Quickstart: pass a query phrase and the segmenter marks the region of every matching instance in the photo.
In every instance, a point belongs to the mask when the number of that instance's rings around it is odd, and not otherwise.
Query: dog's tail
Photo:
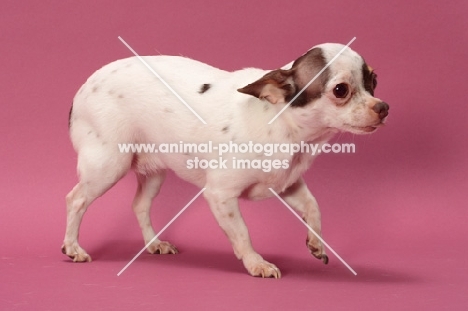
[[[68,123],[68,127],[70,130],[71,123],[71,119],[73,111],[73,102],[72,104],[69,112]]]

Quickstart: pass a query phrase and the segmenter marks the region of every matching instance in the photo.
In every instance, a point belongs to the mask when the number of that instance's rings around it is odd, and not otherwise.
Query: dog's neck
[[[284,127],[288,128],[290,133],[292,133],[291,140],[296,143],[304,142],[309,143],[324,143],[331,139],[339,130],[325,126],[320,119],[314,109],[305,109],[292,107],[288,107],[279,117],[277,121],[282,122]]]

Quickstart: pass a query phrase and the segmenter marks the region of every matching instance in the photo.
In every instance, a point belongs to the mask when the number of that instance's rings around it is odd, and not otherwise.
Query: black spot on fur
[[[199,93],[202,94],[209,90],[211,88],[211,84],[203,84],[200,88]]]
[[[223,133],[227,133],[229,130],[229,126],[225,126],[222,130]]]

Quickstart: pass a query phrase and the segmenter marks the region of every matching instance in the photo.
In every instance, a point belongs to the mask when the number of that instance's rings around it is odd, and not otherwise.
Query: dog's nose
[[[377,113],[380,119],[384,119],[388,114],[389,106],[387,103],[383,102],[378,102],[380,103],[375,104],[373,108],[372,107],[373,111]]]

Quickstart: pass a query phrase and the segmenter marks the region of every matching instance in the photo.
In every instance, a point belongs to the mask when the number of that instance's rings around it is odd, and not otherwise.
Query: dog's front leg
[[[269,277],[280,278],[281,276],[279,269],[273,264],[266,261],[253,249],[248,231],[239,209],[237,197],[226,197],[223,192],[214,190],[207,187],[204,193],[204,195],[208,202],[212,212],[221,228],[222,228],[233,246],[234,252],[238,259],[243,261],[244,266],[251,275],[265,278]]]
[[[321,236],[321,214],[316,200],[309,190],[303,179],[301,177],[299,180],[279,195],[288,203],[288,204],[299,212],[304,220],[317,234]],[[325,253],[325,249],[319,239],[309,230],[307,237],[306,244],[312,255],[321,260],[326,264],[328,263],[328,257]]]

